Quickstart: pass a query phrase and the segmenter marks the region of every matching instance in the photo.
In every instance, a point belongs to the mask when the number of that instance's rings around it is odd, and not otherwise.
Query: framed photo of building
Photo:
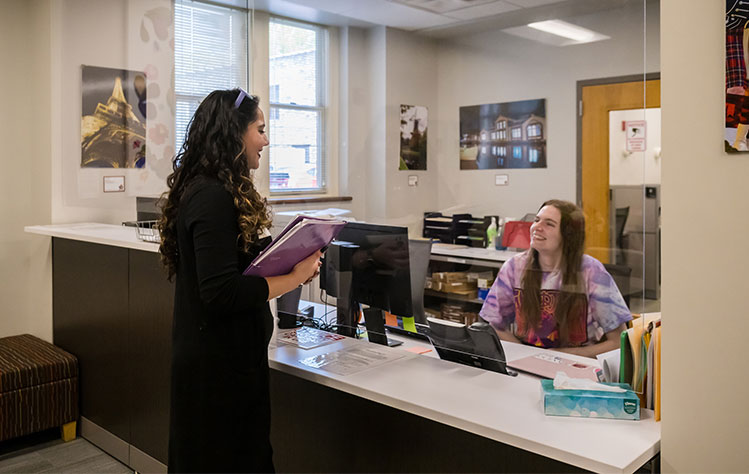
[[[531,100],[460,107],[460,170],[481,169],[546,168],[546,141],[547,131],[546,122],[545,99]]]
[[[400,151],[399,170],[427,170],[427,142],[428,112],[425,106],[400,105]]]
[[[146,98],[147,94],[146,79],[144,72],[88,66],[82,66],[82,107],[81,130],[81,168],[144,168],[146,159]]]

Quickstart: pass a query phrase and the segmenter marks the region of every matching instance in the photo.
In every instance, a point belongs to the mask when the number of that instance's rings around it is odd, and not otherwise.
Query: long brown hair
[[[555,311],[555,318],[558,324],[561,342],[565,343],[569,341],[570,316],[579,310],[577,305],[581,304],[582,283],[579,278],[583,254],[585,238],[585,220],[582,210],[574,204],[567,201],[552,199],[543,203],[539,210],[546,206],[552,206],[559,210],[561,215],[560,230],[562,242],[562,256],[560,264],[562,275],[562,284]],[[522,279],[522,290],[521,305],[523,314],[527,323],[523,333],[539,326],[541,319],[541,286],[543,273],[540,266],[538,250],[530,248],[527,252],[528,256]]]
[[[190,123],[186,138],[179,153],[173,159],[173,171],[167,179],[169,190],[161,197],[162,216],[159,221],[161,261],[167,269],[169,280],[175,274],[179,258],[177,240],[177,219],[180,202],[187,188],[200,176],[218,180],[231,195],[238,214],[238,248],[247,252],[259,233],[271,226],[271,216],[267,201],[255,190],[242,137],[248,126],[258,119],[258,97],[246,96],[235,105],[242,91],[236,89],[214,91],[201,102]]]

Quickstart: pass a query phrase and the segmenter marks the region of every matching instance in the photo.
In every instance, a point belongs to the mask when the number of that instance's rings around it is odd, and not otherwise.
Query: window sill
[[[268,198],[268,203],[272,205],[302,204],[317,203],[340,202],[347,202],[352,201],[352,196],[307,196],[305,197],[276,197]]]

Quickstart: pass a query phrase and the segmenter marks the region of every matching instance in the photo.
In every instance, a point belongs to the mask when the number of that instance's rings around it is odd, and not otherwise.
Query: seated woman
[[[585,220],[581,209],[571,202],[551,199],[542,205],[531,227],[531,241],[529,250],[513,257],[502,265],[497,278],[489,292],[479,315],[494,327],[501,339],[592,357],[619,347],[620,334],[632,316],[613,279],[598,260],[583,253],[585,237]]]

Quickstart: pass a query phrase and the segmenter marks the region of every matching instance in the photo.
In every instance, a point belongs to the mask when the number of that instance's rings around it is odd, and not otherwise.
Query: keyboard
[[[303,349],[310,349],[338,341],[345,338],[345,336],[316,329],[304,326],[295,329],[279,333],[277,337],[277,342],[294,345]]]

